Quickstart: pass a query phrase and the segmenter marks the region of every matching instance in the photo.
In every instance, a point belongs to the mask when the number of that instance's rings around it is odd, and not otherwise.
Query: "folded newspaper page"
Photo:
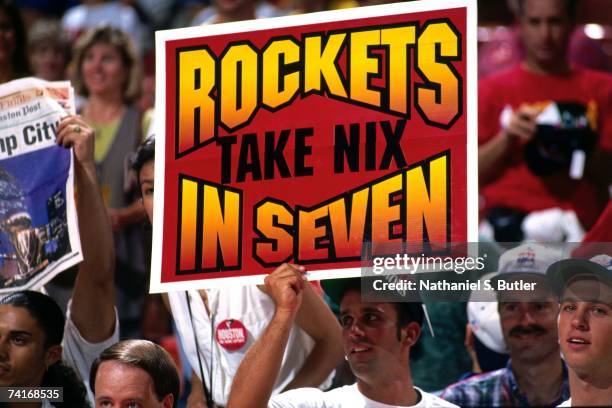
[[[82,260],[74,197],[72,151],[56,145],[56,133],[61,117],[75,113],[74,91],[69,82],[49,82],[33,78],[24,78],[0,85],[0,293],[40,287],[59,273],[76,264]]]

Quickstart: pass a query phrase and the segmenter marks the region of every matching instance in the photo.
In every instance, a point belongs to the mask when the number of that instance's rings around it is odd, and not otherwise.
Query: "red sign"
[[[475,20],[473,6],[462,0],[450,2],[419,2],[177,30],[157,34],[158,84],[163,84],[157,95],[158,134],[156,164],[156,209],[154,228],[153,291],[218,285],[222,278],[239,278],[245,283],[255,283],[281,263],[289,261],[305,265],[319,277],[353,276],[360,264],[363,243],[464,242],[474,237],[477,207],[468,214],[469,205],[476,206],[476,155],[474,99],[474,71]],[[468,74],[473,83],[468,89]],[[468,122],[472,132],[468,139]]]

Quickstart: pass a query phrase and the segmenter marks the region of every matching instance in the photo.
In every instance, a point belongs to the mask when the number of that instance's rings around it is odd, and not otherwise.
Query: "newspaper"
[[[68,81],[49,82],[33,78],[24,78],[0,85],[0,293],[38,288],[58,274],[82,260],[74,197],[72,151],[56,145],[56,133],[61,117],[75,113],[74,91]]]

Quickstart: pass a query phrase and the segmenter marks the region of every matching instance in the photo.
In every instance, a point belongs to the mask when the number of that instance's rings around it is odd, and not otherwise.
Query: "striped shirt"
[[[507,366],[498,370],[477,375],[451,385],[442,391],[439,396],[446,400],[462,407],[530,407],[527,397],[520,391],[516,380],[511,368],[511,360],[508,360]],[[555,407],[570,398],[567,368],[563,362],[563,382],[558,394],[554,401],[551,401],[550,406]]]

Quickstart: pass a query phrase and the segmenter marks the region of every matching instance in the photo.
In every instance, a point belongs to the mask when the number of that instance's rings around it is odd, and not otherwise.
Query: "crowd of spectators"
[[[70,80],[77,93],[78,116],[63,119],[57,143],[75,148],[78,216],[85,261],[71,273],[65,273],[47,286],[58,305],[33,291],[13,294],[0,302],[0,345],[8,316],[24,322],[38,353],[25,372],[14,372],[13,384],[44,385],[64,384],[74,401],[88,400],[113,405],[113,385],[102,372],[132,372],[135,395],[147,386],[145,406],[186,407],[250,406],[247,390],[260,398],[258,404],[287,389],[349,385],[355,374],[358,386],[336,393],[333,399],[357,398],[358,404],[369,400],[368,387],[383,389],[381,371],[360,365],[354,351],[359,336],[352,322],[341,321],[342,329],[318,294],[309,286],[295,283],[303,271],[295,265],[281,265],[266,286],[231,291],[217,290],[179,292],[161,296],[148,295],[154,144],[149,136],[154,109],[154,34],[155,30],[271,17],[376,4],[377,0],[212,0],[66,0],[62,1],[0,0],[0,84],[29,75],[52,81]],[[510,58],[494,59],[495,48],[482,48],[479,90],[479,163],[481,239],[493,241],[609,241],[612,221],[610,199],[612,144],[612,81],[605,58],[583,58],[580,46],[599,47],[598,43],[573,35],[575,2],[570,0],[523,0],[515,2],[518,23],[504,42],[514,48]],[[400,323],[400,308],[394,318],[401,351],[378,360],[408,389],[403,403],[423,398],[427,406],[444,406],[430,391],[459,406],[552,406],[570,398],[570,386],[580,390],[579,401],[588,401],[590,373],[597,371],[570,357],[571,371],[560,358],[560,350],[571,357],[579,342],[559,345],[557,327],[558,308],[552,289],[539,300],[521,303],[500,299],[499,307],[439,303],[428,305],[440,341],[419,330],[424,318],[411,310]],[[576,171],[576,153],[545,136],[537,117],[547,108],[595,119],[596,142],[583,148],[586,164]],[[253,337],[238,357],[209,342],[214,326],[239,314]],[[285,397],[272,397],[271,404],[283,406],[315,392],[297,390]],[[551,257],[546,265],[528,271],[534,280],[543,279],[550,265],[562,259]],[[344,350],[351,372],[342,360],[342,330],[349,331],[353,349]],[[526,248],[503,254],[498,269],[511,264]],[[262,369],[278,380],[251,382],[250,373]],[[586,136],[583,128],[561,136],[571,142]],[[365,319],[356,299],[348,309],[355,319]],[[153,366],[161,361],[172,381],[166,383]],[[289,319],[278,321],[279,304],[291,311]],[[408,358],[420,335],[420,358]],[[581,307],[574,302],[571,310],[561,309],[566,318]],[[3,364],[4,349],[0,349],[0,381],[6,368]],[[239,391],[232,391],[232,379],[239,374]],[[11,367],[24,367],[25,360],[15,361]],[[292,293],[290,306],[281,294]],[[599,114],[589,114],[594,100]],[[404,379],[401,368],[412,367]],[[394,315],[392,306],[380,313]],[[116,398],[132,402],[128,394]],[[336,301],[346,302],[344,291]],[[80,377],[85,386],[72,384]],[[388,388],[382,399],[396,391]],[[278,341],[280,348],[265,348]],[[135,169],[129,168],[135,154]]]

